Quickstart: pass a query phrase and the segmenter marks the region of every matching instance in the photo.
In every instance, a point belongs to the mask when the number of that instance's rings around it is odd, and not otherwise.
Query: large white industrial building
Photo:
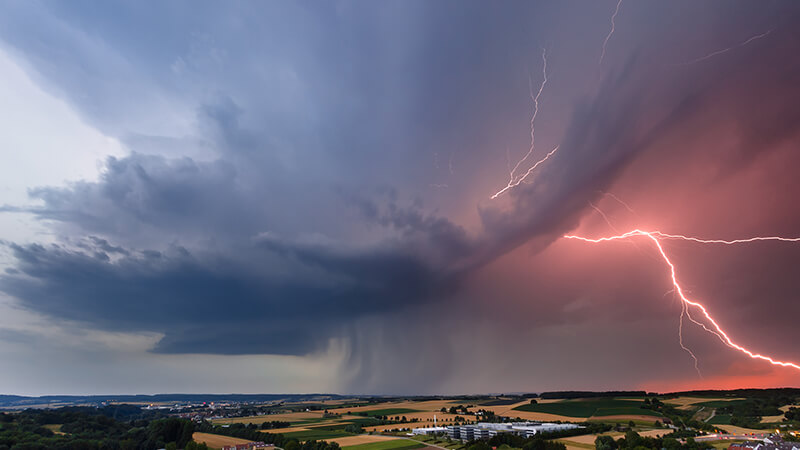
[[[528,422],[512,422],[510,423],[479,423],[471,425],[459,425],[446,427],[447,434],[452,439],[458,439],[464,441],[468,441],[478,439],[487,439],[499,433],[511,433],[526,437],[532,437],[536,434],[577,429],[582,427],[577,425],[568,423],[550,423]]]

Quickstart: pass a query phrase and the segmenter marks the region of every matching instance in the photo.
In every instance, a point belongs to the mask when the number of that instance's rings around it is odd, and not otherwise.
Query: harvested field
[[[618,432],[605,432],[607,433],[583,435],[559,439],[559,441],[566,442],[576,443],[581,444],[590,444],[594,446],[595,439],[599,436],[611,436],[615,439],[624,436],[624,433]]]
[[[449,408],[460,403],[459,402],[450,400],[433,400],[434,401],[411,402],[413,401],[393,402],[381,403],[355,407],[347,407],[343,408],[329,409],[329,412],[334,413],[345,414],[349,412],[355,413],[362,412],[374,412],[378,410],[397,409],[403,409],[421,412],[430,411],[440,411],[442,407]],[[460,402],[462,404],[465,402]]]
[[[755,434],[768,433],[770,430],[744,428],[736,426],[730,425],[725,425],[721,427],[721,428],[733,434],[748,434],[753,433]]]
[[[580,450],[595,449],[595,444],[589,444],[579,443],[562,439],[556,439],[556,442],[559,442],[565,445],[567,450]]]
[[[672,432],[674,430],[667,428],[663,428],[665,429],[656,429],[640,431],[638,432],[641,436],[646,437],[658,437],[666,435]]]
[[[264,422],[279,421],[294,422],[304,422],[314,420],[322,420],[323,412],[319,411],[317,412],[300,412],[254,416],[219,419],[215,419],[210,422],[217,424],[242,423],[248,424],[251,423],[260,424]]]
[[[519,402],[515,403],[506,405],[485,406],[481,405],[468,409],[471,411],[476,411],[482,409],[493,412],[497,415],[510,415],[516,413],[516,411],[512,412],[515,408],[526,405],[530,404],[529,400]]]
[[[515,410],[510,410],[500,415],[508,416],[514,418],[519,417],[524,420],[549,422],[556,421],[579,422],[584,420],[579,418],[554,414],[539,412],[534,412]]]
[[[250,443],[251,441],[243,439],[225,436],[207,433],[195,432],[193,435],[193,441],[200,443],[206,443],[209,447],[219,449],[225,446]]]
[[[761,423],[773,423],[782,422],[785,417],[784,415],[779,415],[775,416],[766,416],[762,417]]]
[[[624,433],[612,431],[604,433],[577,436],[565,438],[557,439],[557,441],[565,444],[568,448],[571,446],[577,448],[594,448],[594,442],[598,436],[610,436],[615,439],[619,439],[620,437],[624,437]],[[653,437],[662,436],[668,434],[673,430],[669,429],[653,429],[651,430],[638,431],[638,434],[644,437]]]
[[[680,409],[690,409],[694,406],[711,406],[709,405],[700,405],[701,403],[712,402],[723,402],[737,400],[744,400],[741,398],[736,398],[692,397],[676,397],[678,398],[663,400],[663,402],[677,407]]]
[[[539,404],[527,404],[516,407],[515,410],[553,414],[569,417],[577,417],[581,418],[596,417],[621,416],[625,415],[640,416],[652,416],[659,417],[662,415],[656,411],[641,408],[641,401],[633,400],[624,400],[613,398],[602,398],[600,399],[581,399],[565,401],[555,403]]]
[[[407,408],[383,408],[385,409],[380,409],[365,411],[368,416],[391,416],[404,415],[412,413],[420,412],[420,410]]]
[[[661,418],[656,416],[652,416],[631,414],[623,414],[619,415],[599,416],[592,416],[586,420],[597,422],[628,421],[641,422],[639,423],[649,424],[646,426],[652,426],[656,420],[660,420]]]

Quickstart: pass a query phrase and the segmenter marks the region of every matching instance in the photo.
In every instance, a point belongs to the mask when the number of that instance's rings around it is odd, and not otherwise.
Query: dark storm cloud
[[[30,193],[45,204],[36,214],[91,232],[114,236],[130,234],[130,226],[165,231],[176,236],[193,233],[237,240],[241,249],[232,253],[228,249],[211,258],[146,250],[135,254],[98,237],[91,240],[96,248],[78,251],[55,247],[11,245],[21,273],[0,278],[4,290],[32,310],[109,329],[159,331],[167,334],[157,351],[304,353],[321,348],[325,338],[342,331],[333,325],[346,319],[442,298],[458,280],[524,242],[541,237],[543,247],[576,222],[587,200],[609,184],[636,152],[647,147],[649,141],[677,123],[675,117],[685,117],[683,106],[667,107],[666,118],[659,117],[646,129],[635,119],[650,119],[642,106],[649,98],[640,96],[632,64],[620,75],[608,83],[593,102],[577,110],[565,144],[565,156],[555,160],[551,171],[540,182],[512,193],[513,207],[510,212],[483,210],[485,233],[471,239],[462,228],[441,217],[425,214],[417,206],[403,207],[391,201],[384,207],[360,201],[361,208],[375,221],[391,229],[393,235],[369,246],[295,241],[265,233],[253,241],[254,249],[245,248],[240,238],[251,239],[270,217],[253,213],[254,200],[237,187],[237,171],[226,162],[199,163],[187,158],[176,160],[135,154],[121,159],[110,159],[99,183],[82,182],[68,188],[39,188]],[[301,277],[280,268],[291,263],[308,273]],[[288,345],[294,337],[287,337],[286,328],[305,337]],[[226,129],[234,127],[228,119],[217,116]],[[260,266],[252,270],[240,270],[244,266]],[[113,252],[122,255],[112,262]]]
[[[106,330],[157,331],[167,334],[155,350],[168,352],[305,354],[323,347],[332,334],[340,333],[344,321],[355,316],[390,311],[409,303],[426,301],[443,285],[441,277],[415,257],[399,249],[356,251],[339,251],[326,246],[295,244],[262,238],[257,242],[256,251],[244,250],[231,258],[200,259],[181,248],[172,248],[168,252],[123,250],[100,239],[96,249],[71,250],[59,245],[11,245],[19,272],[5,274],[0,278],[4,291],[20,299],[23,306],[58,318],[88,323]],[[277,264],[257,252],[262,251],[280,255],[284,268],[290,264],[286,260],[295,259],[312,270],[277,274],[268,267]],[[112,263],[106,251],[124,255]]]
[[[673,70],[648,54],[659,46],[639,42],[620,64],[586,82],[599,84],[580,97],[557,81],[597,69],[594,62],[563,61],[550,82],[568,105],[555,108],[565,119],[563,136],[549,137],[561,147],[531,184],[523,184],[496,201],[466,199],[469,205],[479,204],[479,223],[463,227],[442,211],[475,185],[482,189],[504,179],[505,172],[486,169],[497,159],[484,146],[505,132],[503,122],[520,110],[529,115],[525,67],[553,29],[546,21],[569,15],[571,8],[525,7],[488,11],[481,4],[395,3],[385,7],[314,9],[291,3],[278,15],[262,11],[216,11],[212,4],[202,4],[196,21],[214,24],[221,13],[237,26],[189,37],[171,32],[169,10],[153,24],[165,45],[143,50],[135,20],[113,29],[63,5],[37,6],[35,15],[22,6],[6,17],[6,38],[55,89],[63,92],[97,124],[133,144],[146,141],[155,151],[108,159],[99,181],[31,189],[31,196],[43,205],[22,210],[56,222],[53,228],[75,239],[53,246],[10,244],[16,264],[0,278],[0,288],[34,311],[108,330],[164,332],[155,352],[264,353],[303,355],[322,349],[330,338],[353,337],[352,360],[362,372],[401,373],[400,366],[419,356],[412,336],[393,370],[354,328],[359,319],[396,315],[405,308],[435,306],[450,299],[481,270],[527,242],[538,252],[579,223],[588,206],[643,156],[689,130],[701,129],[741,113],[741,147],[791,138],[800,120],[797,99],[798,63],[790,50],[800,48],[788,12],[768,40],[741,52],[748,65],[722,58]],[[197,136],[161,136],[123,126],[154,101],[143,95],[144,107],[127,97],[152,89],[190,113]],[[434,170],[427,157],[444,142],[443,154],[457,154],[458,172],[448,175],[451,187],[436,208],[421,188]],[[211,157],[179,157],[170,153],[175,141],[209,150]],[[538,311],[538,324],[570,317],[555,301]],[[85,34],[65,27],[72,19],[109,39],[99,50]],[[38,28],[31,36],[18,29],[41,13],[59,26]],[[126,57],[107,66],[100,65],[106,44]],[[64,60],[60,45],[79,53],[84,64]],[[751,127],[747,112],[756,105],[760,119]],[[748,166],[745,156],[728,167],[734,171]],[[719,99],[727,99],[726,111],[715,109]],[[59,44],[59,30],[74,38]],[[143,11],[128,4],[134,18]],[[676,146],[675,158],[689,156]],[[131,89],[115,90],[113,80]],[[619,303],[637,301],[633,293]],[[61,65],[75,70],[56,74]],[[593,22],[577,21],[591,31]],[[380,341],[391,346],[394,335]],[[249,20],[264,16],[267,24]]]

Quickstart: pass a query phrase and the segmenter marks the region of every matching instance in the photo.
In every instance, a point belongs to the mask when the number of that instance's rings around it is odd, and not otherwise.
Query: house
[[[223,446],[221,450],[260,450],[273,449],[275,444],[268,444],[258,441],[260,442],[252,442],[244,444],[239,444],[231,446]]]
[[[765,438],[762,442],[748,442],[736,444],[731,444],[728,448],[728,450],[800,450],[800,443],[785,441],[777,437]]]

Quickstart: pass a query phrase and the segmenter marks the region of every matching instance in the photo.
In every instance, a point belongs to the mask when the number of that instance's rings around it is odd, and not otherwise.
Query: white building
[[[446,433],[449,429],[446,427],[426,427],[424,428],[416,428],[412,430],[412,435],[426,435],[438,433]]]
[[[514,422],[510,423],[480,423],[472,425],[460,425],[445,427],[450,438],[464,441],[468,441],[478,439],[487,439],[499,433],[511,433],[520,435],[526,437],[532,437],[539,433],[545,433],[569,430],[581,428],[580,426],[569,423],[550,423],[528,422]]]

